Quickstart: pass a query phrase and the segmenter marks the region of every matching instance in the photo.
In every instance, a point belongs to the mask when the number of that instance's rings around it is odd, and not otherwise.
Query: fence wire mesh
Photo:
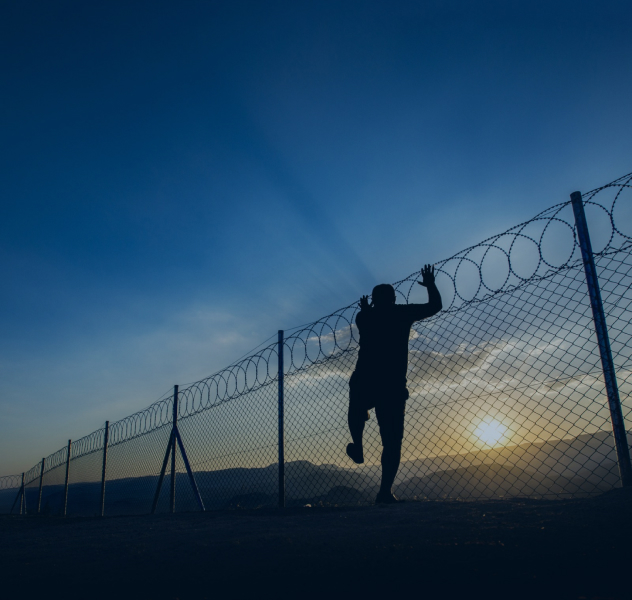
[[[549,498],[580,497],[600,493],[621,485],[599,352],[571,203],[566,201],[509,230],[435,264],[444,309],[434,317],[413,325],[409,341],[408,398],[402,461],[394,489],[397,496],[416,499]],[[284,342],[285,491],[287,505],[359,504],[372,502],[379,486],[381,443],[374,415],[365,428],[365,464],[356,466],[346,455],[348,384],[358,353],[358,332],[354,322],[359,307],[354,303],[320,320],[287,333]],[[274,342],[212,376],[179,389],[178,426],[206,509],[267,506],[278,503],[278,347]],[[583,196],[610,337],[624,419],[629,421],[632,408],[632,173]],[[105,504],[106,515],[150,512],[172,427],[173,398],[169,396],[109,427]],[[73,442],[69,465],[68,514],[100,514],[104,428]],[[67,448],[46,457],[42,480],[41,513],[63,513]],[[180,453],[176,465],[176,510],[198,510]],[[394,284],[400,303],[425,302],[424,292],[416,284],[419,272]],[[0,477],[0,512],[9,512],[22,483],[21,475]],[[42,464],[25,473],[26,512],[37,512]],[[168,467],[156,510],[169,511],[170,471]]]

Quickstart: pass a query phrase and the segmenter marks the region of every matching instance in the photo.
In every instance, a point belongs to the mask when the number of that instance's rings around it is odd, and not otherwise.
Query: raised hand
[[[369,308],[368,295],[363,295],[360,300],[359,305],[361,311],[370,309]]]
[[[435,283],[435,272],[434,265],[426,265],[421,269],[422,281],[420,282],[416,282],[420,285],[427,287]]]

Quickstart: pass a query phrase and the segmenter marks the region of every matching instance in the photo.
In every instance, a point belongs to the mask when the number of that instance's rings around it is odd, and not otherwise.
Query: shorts
[[[366,377],[359,377],[355,372],[351,377],[349,384],[350,390],[350,396],[349,413],[368,420],[370,416],[368,411],[375,408],[378,423],[383,446],[391,444],[401,444],[404,431],[404,420],[406,401],[410,395],[407,388],[399,383],[393,384],[387,381],[376,381]]]

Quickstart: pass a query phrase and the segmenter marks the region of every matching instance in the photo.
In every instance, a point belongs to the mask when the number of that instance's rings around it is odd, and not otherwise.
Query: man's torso
[[[398,387],[405,387],[408,361],[408,346],[411,327],[415,320],[416,315],[412,305],[394,305],[380,309],[373,308],[359,313],[356,322],[360,335],[360,347],[354,377],[381,388]]]

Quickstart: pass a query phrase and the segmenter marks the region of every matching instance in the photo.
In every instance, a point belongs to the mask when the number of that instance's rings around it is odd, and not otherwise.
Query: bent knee
[[[369,411],[365,408],[361,406],[357,406],[349,405],[348,418],[354,421],[367,421],[370,419],[370,415]]]

